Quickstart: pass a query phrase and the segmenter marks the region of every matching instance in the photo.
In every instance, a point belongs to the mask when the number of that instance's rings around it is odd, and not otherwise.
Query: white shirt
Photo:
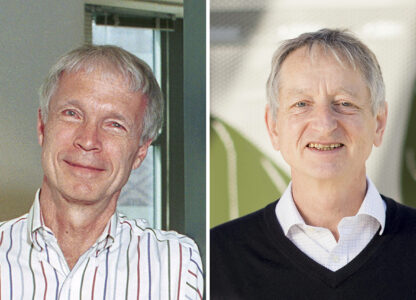
[[[291,182],[278,202],[275,209],[277,218],[281,226],[286,237],[292,242],[304,253],[318,263],[330,270],[335,271],[346,265],[356,257],[368,244],[380,228],[380,235],[382,234],[385,227],[386,205],[371,180],[367,177],[367,192],[358,213],[354,216],[343,218],[338,225],[339,238],[338,243],[329,229],[307,225],[299,213],[293,200],[291,190],[292,185]]]
[[[129,220],[115,212],[105,229],[94,245],[81,256],[75,266],[70,270],[52,231],[44,225],[39,204],[39,190],[29,214],[0,224],[0,287],[1,299],[62,299],[69,300],[94,299],[98,300],[141,299],[202,299],[203,287],[203,279],[201,259],[196,244],[189,238],[172,231],[164,231],[148,228],[144,220]]]

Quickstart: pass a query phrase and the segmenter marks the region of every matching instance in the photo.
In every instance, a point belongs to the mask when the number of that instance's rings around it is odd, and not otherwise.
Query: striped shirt
[[[94,245],[81,256],[71,271],[52,231],[44,225],[39,204],[38,192],[34,203],[29,213],[21,217],[0,224],[0,299],[12,300],[17,299],[45,299],[101,300],[140,299],[202,299],[203,287],[203,277],[201,260],[196,244],[189,238],[172,231],[164,231],[148,228],[144,220],[130,220],[115,212],[105,229]]]
[[[344,217],[338,224],[339,239],[337,242],[330,230],[326,228],[307,225],[300,214],[294,202],[291,191],[291,182],[276,206],[276,215],[286,237],[300,249],[304,253],[321,265],[332,271],[336,271],[347,265],[351,261],[365,248],[377,232],[381,235],[384,231],[386,212],[386,205],[371,180],[367,177],[367,192],[359,210],[355,216]]]

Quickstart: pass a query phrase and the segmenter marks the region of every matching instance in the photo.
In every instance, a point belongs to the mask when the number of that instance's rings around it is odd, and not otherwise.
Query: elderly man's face
[[[330,52],[325,53],[320,49],[314,48],[311,54],[304,48],[300,48],[289,55],[282,65],[279,95],[279,107],[277,113],[277,121],[273,120],[269,108],[266,113],[266,118],[270,135],[275,149],[280,150],[284,158],[291,167],[292,176],[321,179],[338,178],[342,179],[346,176],[365,176],[365,163],[374,145],[380,145],[386,122],[387,110],[384,106],[375,116],[372,112],[370,94],[364,79],[358,70],[354,70],[345,62],[343,67],[338,63]]]
[[[123,77],[116,75],[103,74],[102,70],[98,69],[88,73],[81,71],[73,73],[64,73],[60,80],[58,88],[54,94],[49,105],[49,115],[45,125],[39,117],[38,122],[38,139],[42,149],[42,164],[44,172],[44,182],[47,188],[71,200],[92,202],[108,200],[118,196],[121,189],[128,179],[132,168],[137,168],[145,157],[150,141],[141,146],[139,145],[143,118],[147,100],[138,92],[130,92],[127,84]]]

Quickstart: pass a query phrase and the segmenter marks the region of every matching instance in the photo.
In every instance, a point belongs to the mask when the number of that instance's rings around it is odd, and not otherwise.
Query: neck
[[[40,207],[45,225],[52,230],[65,257],[69,268],[72,269],[81,255],[91,247],[102,233],[111,217],[115,212],[118,194],[107,201],[99,201],[96,203],[85,203],[79,200],[75,201],[66,197],[58,192],[53,192],[45,182],[41,187],[40,203]]]
[[[322,227],[329,229],[338,241],[339,235],[337,227],[342,218],[356,215],[364,199],[367,187],[365,172],[361,175],[354,178],[341,178],[337,180],[319,180],[307,178],[301,178],[292,174],[292,196],[296,205],[306,224],[313,226]]]

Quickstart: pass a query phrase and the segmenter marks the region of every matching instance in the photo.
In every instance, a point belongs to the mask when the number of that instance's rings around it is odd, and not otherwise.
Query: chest
[[[169,263],[164,261],[164,251],[157,253],[149,251],[149,243],[133,237],[128,234],[127,242],[120,243],[116,241],[111,247],[104,247],[100,249],[93,247],[85,252],[78,260],[72,269],[70,270],[62,253],[57,245],[53,243],[44,244],[41,250],[30,244],[24,239],[11,241],[7,240],[0,247],[0,293],[1,299],[63,299],[67,300],[96,299],[168,299],[168,293],[175,293],[178,278],[169,272]]]

